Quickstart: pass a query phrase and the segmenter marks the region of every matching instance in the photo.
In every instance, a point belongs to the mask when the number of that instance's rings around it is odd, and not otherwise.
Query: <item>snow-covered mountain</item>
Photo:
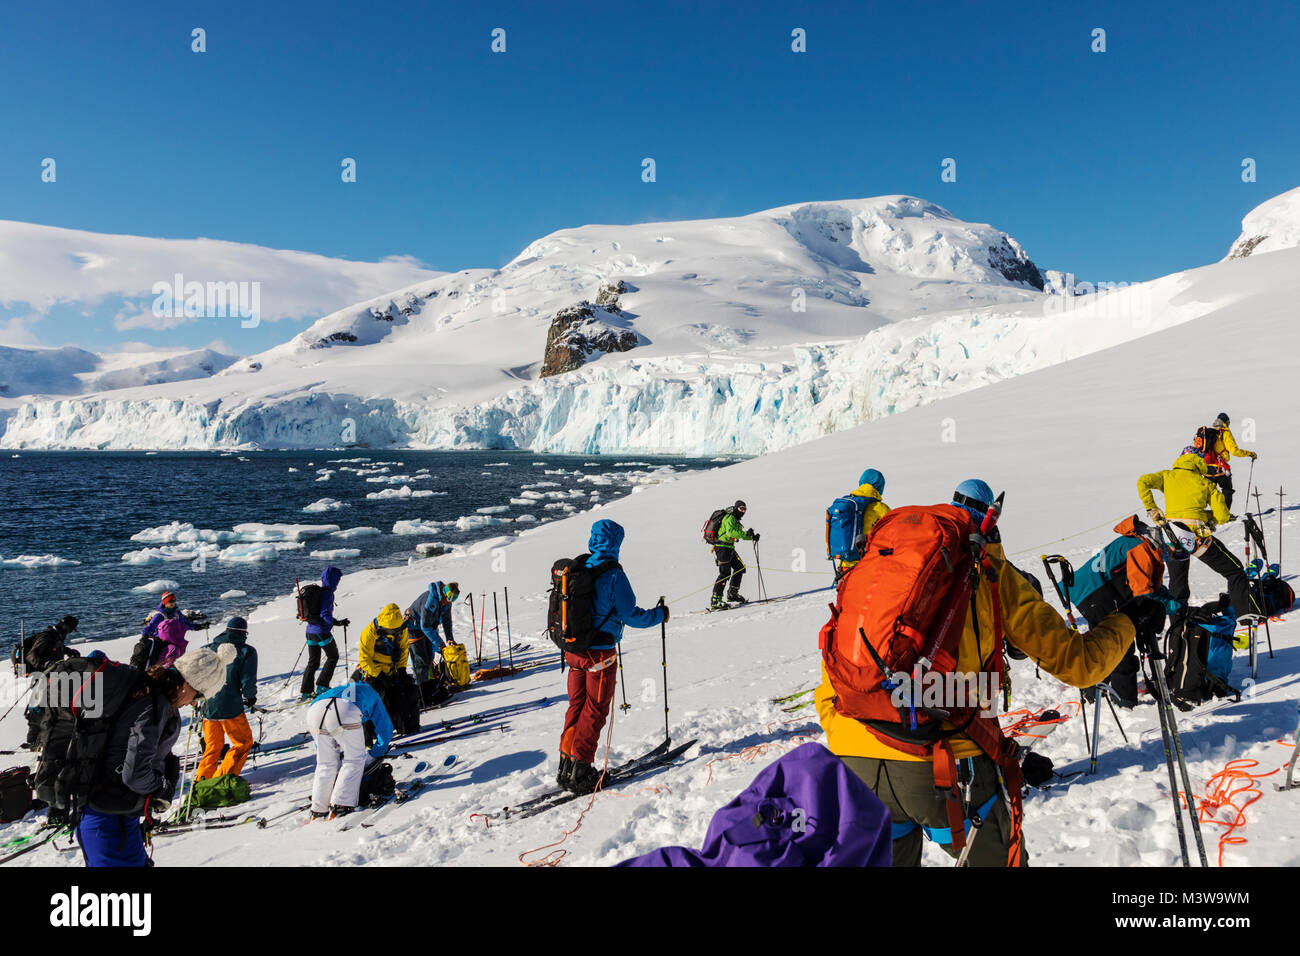
[[[1296,188],[1273,198],[1254,208],[1242,221],[1242,233],[1230,248],[1227,258],[1234,259],[1300,246],[1300,188]]]
[[[326,316],[289,341],[201,380],[99,391],[70,399],[49,393],[0,403],[0,445],[7,447],[181,448],[390,446],[527,448],[559,452],[764,453],[1169,328],[1254,293],[1232,261],[1094,295],[1065,295],[1060,273],[1041,271],[1014,239],[990,226],[966,223],[930,202],[902,195],[870,199],[793,205],[730,219],[566,229],[536,241],[500,270],[466,270],[410,285]]]

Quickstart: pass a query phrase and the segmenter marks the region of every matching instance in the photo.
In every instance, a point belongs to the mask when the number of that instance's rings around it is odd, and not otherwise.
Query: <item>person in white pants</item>
[[[311,804],[312,818],[333,817],[351,812],[359,804],[361,783],[368,757],[376,761],[387,752],[393,733],[391,720],[378,694],[367,683],[353,682],[328,690],[319,695],[308,710],[308,730],[315,738],[317,757]],[[373,728],[375,740],[368,751],[365,742],[365,726],[368,722]]]

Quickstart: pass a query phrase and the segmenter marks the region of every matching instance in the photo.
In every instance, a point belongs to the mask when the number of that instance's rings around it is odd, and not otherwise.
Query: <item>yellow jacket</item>
[[[1213,530],[1215,525],[1229,522],[1231,516],[1221,489],[1207,478],[1208,469],[1205,460],[1195,453],[1180,455],[1170,470],[1142,475],[1136,483],[1143,506],[1149,511],[1157,506],[1151,491],[1162,490],[1165,501],[1164,514],[1168,519],[1181,522],[1194,530]]]
[[[1061,616],[1043,600],[1022,575],[1013,572],[1000,543],[988,544],[987,554],[998,576],[1005,639],[1035,660],[1039,667],[1071,686],[1087,687],[1105,679],[1124,657],[1136,635],[1128,616],[1113,613],[1084,635],[1071,630]],[[814,697],[819,719],[827,736],[827,747],[837,755],[914,761],[926,759],[895,750],[866,730],[859,721],[839,714],[834,707],[835,693],[823,666],[821,683]],[[982,581],[976,598],[980,630],[979,647],[969,612],[958,650],[957,673],[970,673],[980,670],[979,653],[990,654],[994,635],[992,589],[987,581]],[[950,738],[954,754],[958,759],[979,755],[981,748],[963,734]]]
[[[375,620],[368,624],[360,636],[359,669],[368,677],[396,674],[407,666],[410,639],[403,613],[397,605],[390,603],[383,608]]]
[[[1216,442],[1213,451],[1214,455],[1226,461],[1229,456],[1244,457],[1253,457],[1253,453],[1238,446],[1229,428],[1224,426],[1219,432],[1219,438]]]
[[[849,494],[851,496],[865,498],[870,502],[864,511],[861,532],[864,537],[868,535],[876,523],[892,510],[881,501],[881,492],[869,484],[863,484]],[[857,561],[847,560],[839,563],[840,568],[847,569],[856,565]]]

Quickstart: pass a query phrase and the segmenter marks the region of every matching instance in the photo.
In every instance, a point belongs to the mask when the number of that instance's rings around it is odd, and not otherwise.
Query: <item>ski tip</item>
[[[445,767],[450,767],[456,762],[457,758],[455,755],[450,755],[444,760],[443,765]]]

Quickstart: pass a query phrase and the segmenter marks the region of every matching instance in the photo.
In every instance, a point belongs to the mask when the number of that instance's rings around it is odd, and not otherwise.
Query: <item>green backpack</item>
[[[194,784],[190,804],[191,808],[214,808],[232,806],[248,801],[251,797],[251,790],[247,781],[239,775],[229,774],[198,781]]]

